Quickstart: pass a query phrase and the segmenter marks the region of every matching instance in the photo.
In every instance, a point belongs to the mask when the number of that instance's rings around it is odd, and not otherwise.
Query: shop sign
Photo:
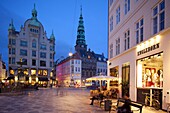
[[[145,53],[149,52],[158,48],[159,48],[159,43],[158,43],[156,44],[155,44],[151,46],[137,52],[137,54],[138,56]]]

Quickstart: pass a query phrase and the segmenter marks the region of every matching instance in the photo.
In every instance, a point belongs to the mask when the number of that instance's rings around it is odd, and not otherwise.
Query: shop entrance
[[[129,90],[130,76],[130,64],[129,63],[125,63],[124,65],[123,63],[122,70],[122,98],[124,94],[129,94]]]

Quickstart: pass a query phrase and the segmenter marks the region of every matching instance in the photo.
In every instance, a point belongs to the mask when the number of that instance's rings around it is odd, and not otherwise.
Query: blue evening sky
[[[2,54],[2,58],[6,63],[7,65],[8,61],[8,46],[7,48],[8,40],[8,28],[9,24],[11,21],[11,19],[13,19],[15,28],[18,32],[20,30],[20,26],[23,25],[26,20],[32,17],[31,12],[35,2],[36,6],[36,9],[38,13],[37,17],[44,27],[44,30],[46,30],[48,38],[49,38],[53,29],[56,40],[56,45],[55,49],[56,53],[55,58],[56,59],[60,58],[62,56],[67,57],[69,52],[74,52],[74,48],[76,41],[78,22],[80,14],[80,6],[82,5],[83,16],[85,29],[85,36],[86,42],[89,48],[96,53],[100,53],[99,54],[103,53],[107,58],[107,28],[108,4],[108,0],[1,0],[0,5],[0,54]]]

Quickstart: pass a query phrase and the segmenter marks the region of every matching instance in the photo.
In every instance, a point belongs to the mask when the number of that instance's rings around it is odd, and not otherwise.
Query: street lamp
[[[72,52],[69,52],[69,55],[70,57],[74,55],[73,54]]]
[[[69,52],[70,62],[71,74],[71,84],[69,85],[74,85],[74,81],[73,76],[74,67],[72,63],[71,58],[73,55],[73,53],[71,52]]]

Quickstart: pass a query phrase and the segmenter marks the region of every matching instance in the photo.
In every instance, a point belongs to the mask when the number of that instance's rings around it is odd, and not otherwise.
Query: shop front
[[[160,108],[166,110],[167,106],[168,97],[168,92],[170,89],[169,81],[170,79],[170,75],[169,77],[170,71],[170,38],[169,40],[170,34],[170,30],[167,30],[149,39],[137,46],[136,53],[136,85],[137,89],[136,96],[137,97],[136,100],[140,102],[145,102],[146,93],[147,93],[151,94],[148,96],[150,97],[149,102],[150,106],[152,106],[152,101],[156,99],[157,100],[158,100],[160,104]]]
[[[163,80],[163,52],[159,52],[159,53],[154,54],[137,60],[137,101],[145,103],[145,97],[147,92],[150,96],[150,100],[149,103],[151,107],[152,105],[152,100],[156,99],[157,100],[158,100],[160,104],[160,108],[162,108],[162,98]],[[152,95],[154,96],[151,96]]]

